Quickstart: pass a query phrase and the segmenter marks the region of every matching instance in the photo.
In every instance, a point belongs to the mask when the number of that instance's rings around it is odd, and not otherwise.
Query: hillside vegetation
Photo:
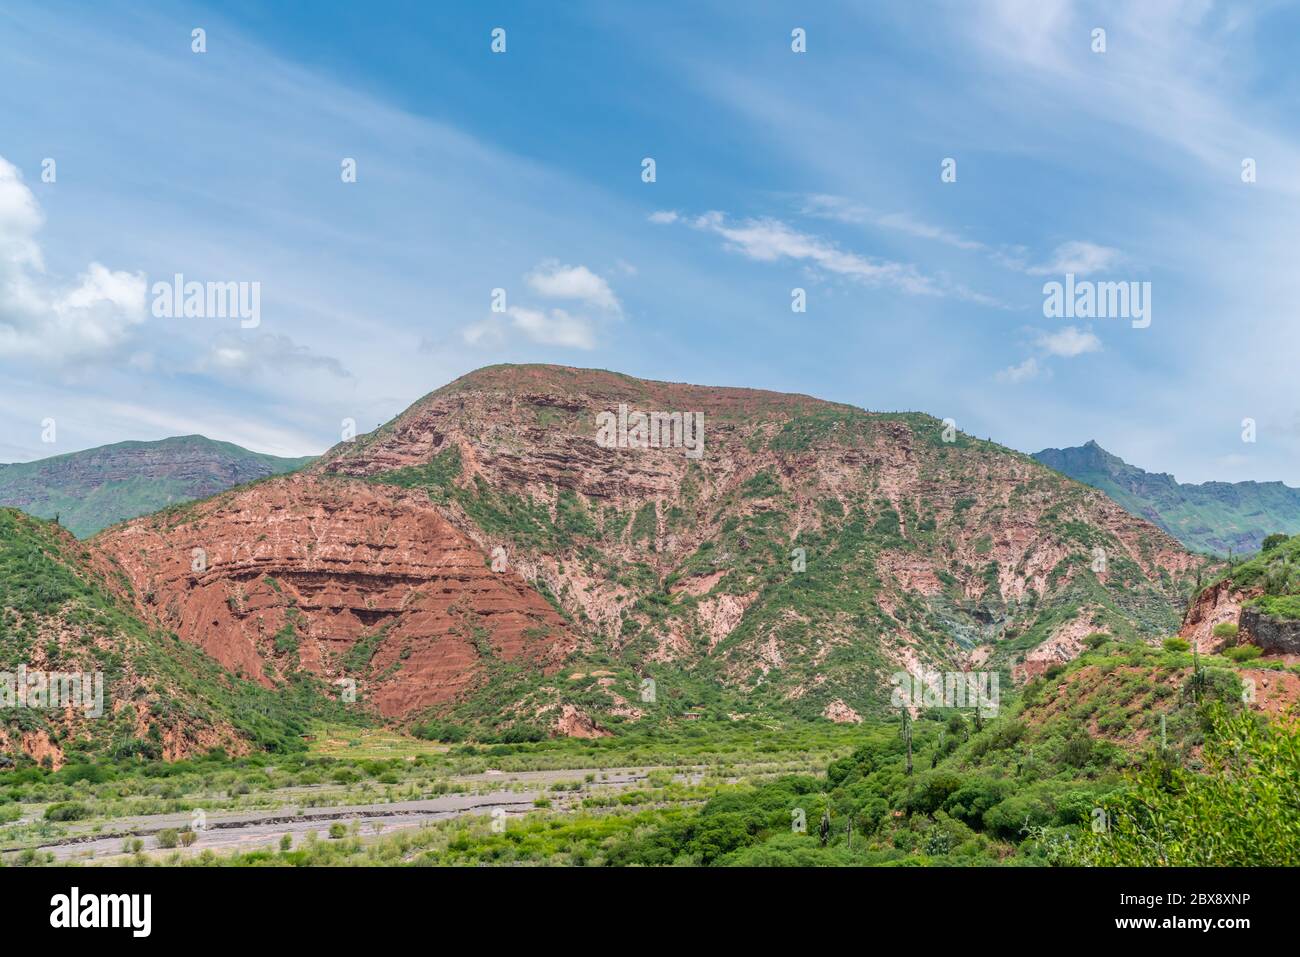
[[[11,506],[47,520],[55,517],[77,537],[86,538],[109,525],[179,503],[212,495],[238,484],[299,469],[310,462],[311,458],[284,458],[250,451],[233,444],[193,435],[148,442],[123,442],[20,464],[0,465],[0,506]]]

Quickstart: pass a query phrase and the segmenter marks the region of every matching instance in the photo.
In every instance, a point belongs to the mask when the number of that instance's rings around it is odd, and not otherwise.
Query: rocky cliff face
[[[1300,620],[1273,618],[1254,608],[1248,607],[1242,610],[1239,623],[1241,639],[1257,645],[1267,654],[1300,655]]]
[[[145,611],[233,668],[272,684],[301,667],[331,678],[352,677],[383,714],[410,717],[431,710],[507,723],[539,721],[601,734],[599,723],[702,707],[733,713],[861,714],[887,706],[889,673],[926,667],[957,668],[976,650],[985,667],[1009,670],[1049,642],[1044,660],[1069,656],[1089,630],[1159,638],[1177,626],[1185,578],[1198,561],[1173,539],[1091,490],[1005,448],[953,433],[927,415],[875,414],[802,396],[644,381],[607,372],[546,366],[483,369],[431,394],[382,429],[335,448],[303,473],[113,530],[96,541],[128,571]],[[673,441],[642,448],[635,425],[638,411],[702,416],[701,453]],[[194,548],[206,549],[207,571],[190,570]],[[646,677],[658,683],[654,698],[637,697]]]
[[[1194,599],[1185,616],[1179,635],[1189,641],[1202,653],[1209,654],[1218,652],[1228,645],[1237,643],[1235,639],[1217,638],[1212,634],[1215,627],[1222,624],[1238,624],[1241,613],[1242,604],[1259,592],[1254,590],[1246,591],[1236,587],[1230,579],[1224,579],[1202,590]]]
[[[422,494],[359,482],[294,477],[242,490],[177,513],[137,521],[98,540],[101,547],[132,577],[143,612],[202,648],[233,672],[272,688],[300,668],[333,682],[351,683],[386,716],[406,714],[457,698],[495,662],[522,662],[545,673],[555,670],[577,641],[553,608],[513,571],[492,572],[482,547],[447,521]]]

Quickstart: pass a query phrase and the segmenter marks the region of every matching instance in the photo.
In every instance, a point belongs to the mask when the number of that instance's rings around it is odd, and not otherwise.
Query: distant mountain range
[[[25,463],[0,465],[0,506],[13,506],[39,518],[59,517],[61,525],[82,539],[112,524],[193,499],[204,498],[245,482],[294,471],[312,461],[312,457],[288,458],[253,452],[231,443],[215,441],[196,434],[149,442],[128,441]]]
[[[1096,441],[1090,441],[1081,447],[1044,449],[1033,456],[1039,462],[1067,476],[1101,490],[1133,514],[1153,522],[1192,549],[1221,555],[1257,552],[1265,536],[1272,533],[1300,534],[1300,490],[1277,482],[1210,482],[1199,484],[1179,483],[1170,474],[1146,472],[1102,448]]]

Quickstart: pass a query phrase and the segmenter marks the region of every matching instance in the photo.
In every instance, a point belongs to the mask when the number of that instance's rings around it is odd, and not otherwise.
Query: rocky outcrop
[[[1273,618],[1252,607],[1246,607],[1241,610],[1239,640],[1256,644],[1268,654],[1281,654],[1300,655],[1300,620],[1293,620]]]
[[[1224,579],[1202,590],[1196,597],[1186,613],[1179,635],[1190,642],[1202,653],[1215,653],[1222,650],[1226,645],[1235,643],[1240,639],[1214,638],[1213,631],[1216,626],[1226,623],[1238,623],[1243,603],[1258,593],[1258,589],[1244,590],[1236,588],[1230,579]]]

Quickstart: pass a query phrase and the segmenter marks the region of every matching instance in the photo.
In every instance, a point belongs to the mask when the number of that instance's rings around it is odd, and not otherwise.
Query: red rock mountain
[[[470,374],[423,398],[386,426],[333,449],[307,469],[109,529],[93,541],[130,576],[142,612],[234,670],[273,688],[296,669],[356,682],[361,699],[393,719],[435,714],[472,722],[597,734],[609,723],[702,707],[737,712],[793,713],[845,721],[888,704],[888,674],[918,667],[978,666],[1028,674],[1073,656],[1092,631],[1159,638],[1175,630],[1196,558],[1162,531],[1020,453],[945,429],[944,423],[921,414],[877,414],[800,395],[645,381],[609,372],[550,366],[493,366]],[[636,412],[681,413],[663,426],[701,425],[700,455],[678,442],[639,448]]]

